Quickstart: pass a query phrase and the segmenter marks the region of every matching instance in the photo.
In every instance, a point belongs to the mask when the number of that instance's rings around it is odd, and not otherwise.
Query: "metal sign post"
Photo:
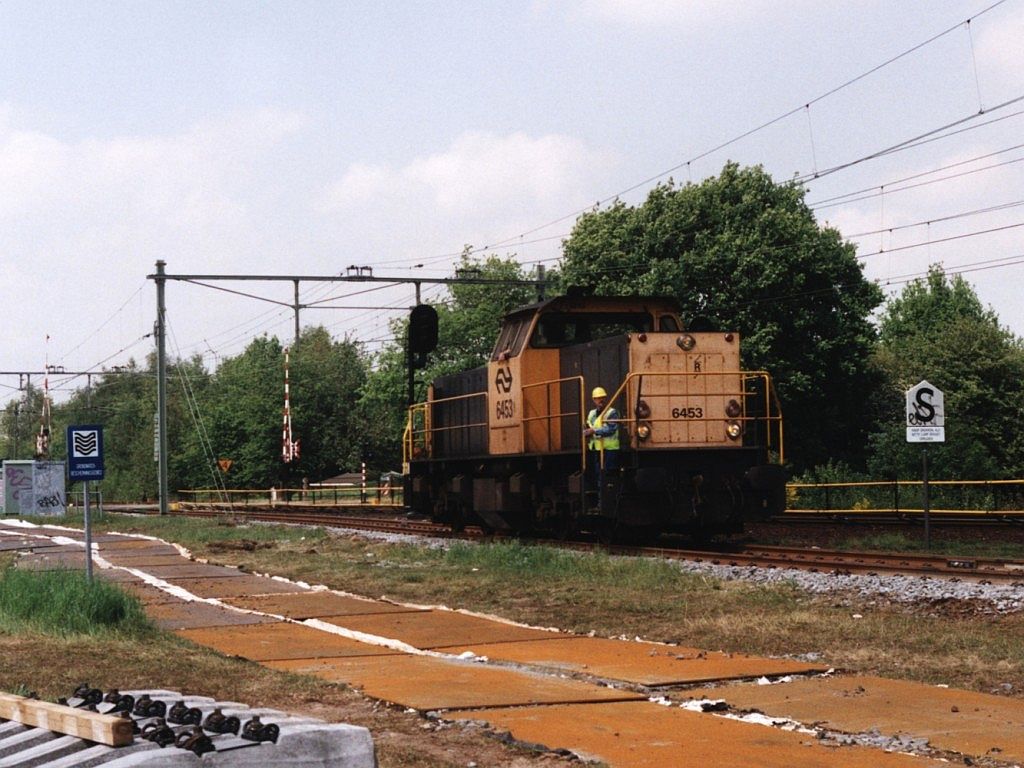
[[[945,416],[943,392],[926,381],[923,380],[906,392],[906,439],[908,443],[922,443],[922,466],[924,521],[926,550],[930,550],[930,493],[928,478],[928,464],[927,443],[945,442],[944,425]]]
[[[84,487],[84,502],[83,506],[86,559],[86,575],[88,580],[92,581],[92,546],[89,481],[102,479],[104,475],[102,425],[72,425],[67,427],[68,476],[70,481],[82,480]]]

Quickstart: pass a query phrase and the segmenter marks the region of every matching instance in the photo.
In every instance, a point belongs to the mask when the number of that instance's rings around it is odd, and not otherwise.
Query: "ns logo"
[[[506,366],[501,366],[496,372],[494,383],[495,389],[499,396],[495,401],[495,415],[497,420],[502,421],[510,420],[515,418],[515,404],[512,397],[501,397],[501,395],[509,395],[512,389],[513,379],[511,368]]]

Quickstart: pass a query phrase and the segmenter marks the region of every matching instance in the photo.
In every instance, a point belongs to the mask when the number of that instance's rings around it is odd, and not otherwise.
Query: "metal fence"
[[[404,506],[402,483],[367,483],[366,487],[345,485],[329,486],[320,485],[300,488],[238,489],[199,489],[177,490],[181,502],[207,505],[256,506],[263,507],[322,506],[326,507],[347,506]]]
[[[924,510],[923,485],[922,480],[891,480],[841,483],[791,483],[787,485],[787,515],[812,514],[832,514],[848,516],[890,514],[896,516],[922,515]],[[931,515],[986,518],[1024,517],[1024,480],[929,480],[929,505]]]

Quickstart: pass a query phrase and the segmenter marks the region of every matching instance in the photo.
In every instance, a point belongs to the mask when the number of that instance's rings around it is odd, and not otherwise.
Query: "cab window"
[[[532,318],[528,317],[521,319],[513,320],[505,323],[501,330],[490,360],[495,361],[517,356],[521,350]]]
[[[549,313],[540,317],[530,341],[530,346],[534,348],[557,348],[607,338],[625,333],[650,332],[653,326],[652,316],[644,313]]]
[[[679,332],[681,329],[677,318],[671,315],[661,315],[659,318],[659,325],[658,330],[661,332]]]

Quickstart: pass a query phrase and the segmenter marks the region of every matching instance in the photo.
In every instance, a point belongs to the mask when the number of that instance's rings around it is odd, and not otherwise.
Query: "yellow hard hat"
[[[602,398],[607,398],[607,393],[604,388],[598,386],[593,389],[592,394],[592,399]]]

